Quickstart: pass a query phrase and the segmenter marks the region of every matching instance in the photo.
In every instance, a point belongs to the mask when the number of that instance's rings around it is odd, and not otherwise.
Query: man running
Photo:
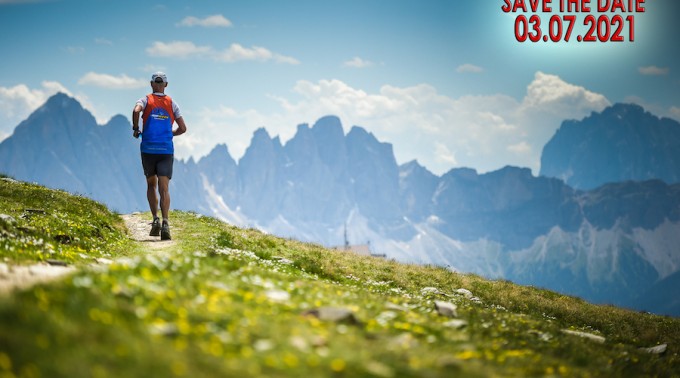
[[[151,83],[152,93],[138,100],[134,107],[132,116],[133,130],[133,137],[138,138],[141,134],[142,138],[140,149],[142,164],[147,183],[147,198],[153,218],[150,236],[161,236],[161,240],[170,240],[169,215],[170,202],[169,187],[169,182],[172,176],[174,157],[173,137],[185,133],[187,129],[178,105],[168,96],[164,93],[168,83],[165,73],[157,72],[151,75]],[[158,203],[157,190],[160,197],[160,205],[162,217],[162,225],[157,215]],[[140,113],[144,126],[140,132],[139,125]],[[172,130],[174,121],[178,124],[178,129]]]

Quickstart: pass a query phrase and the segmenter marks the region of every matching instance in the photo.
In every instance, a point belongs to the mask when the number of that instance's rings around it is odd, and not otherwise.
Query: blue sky
[[[513,33],[516,14],[503,14],[500,0],[271,1],[259,0],[202,1],[0,0],[0,140],[10,136],[15,126],[58,90],[76,97],[103,124],[116,113],[130,117],[134,101],[148,92],[150,74],[157,69],[167,73],[170,84],[167,91],[181,107],[190,132],[175,140],[177,155],[182,158],[205,156],[217,143],[226,143],[235,159],[242,157],[254,130],[262,126],[285,142],[293,136],[299,123],[313,124],[320,117],[331,113],[340,117],[347,132],[354,125],[363,126],[384,142],[392,143],[399,164],[415,159],[438,175],[460,165],[486,172],[508,164],[529,167],[538,172],[541,149],[564,119],[580,118],[616,102],[636,102],[656,115],[680,119],[680,44],[673,40],[679,33],[680,2],[673,0],[646,0],[646,13],[635,14],[635,42],[613,43],[518,43]],[[550,15],[540,15],[546,24]]]

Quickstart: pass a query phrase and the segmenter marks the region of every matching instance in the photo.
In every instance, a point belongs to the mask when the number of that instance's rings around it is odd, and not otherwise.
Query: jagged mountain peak
[[[311,131],[311,129],[307,123],[302,123],[297,125],[297,129],[296,133],[307,133]]]
[[[336,136],[344,136],[344,133],[340,119],[336,116],[325,116],[318,119],[315,123],[312,129],[317,135]]]
[[[621,116],[625,116],[630,115],[635,116],[639,116],[643,115],[652,116],[652,114],[648,112],[641,106],[637,104],[631,103],[617,103],[613,105],[604,109],[601,114],[604,116],[616,115]]]
[[[96,125],[96,121],[90,112],[83,108],[81,104],[74,98],[60,92],[52,96],[41,106],[37,109],[24,121],[19,124],[15,130],[15,133],[32,133],[36,131],[26,130],[30,125],[30,129],[41,129],[44,134],[46,128],[64,128],[73,129],[77,132],[81,132],[91,126]]]
[[[680,123],[667,118],[661,119],[644,110],[641,106],[633,104],[615,104],[599,113],[595,112],[581,120],[564,121],[551,140],[545,145],[541,158],[541,175],[559,178],[577,189],[593,189],[604,184],[629,180],[643,181],[656,178],[661,179],[670,184],[680,182]]]
[[[444,178],[451,178],[467,180],[476,180],[478,177],[478,173],[476,169],[464,167],[454,168],[450,170],[441,177]]]
[[[270,134],[268,132],[265,127],[261,127],[257,129],[256,129],[253,134],[252,141],[267,140],[271,140]]]
[[[60,108],[67,109],[77,107],[82,109],[82,105],[74,98],[62,92],[58,92],[49,98],[41,108],[54,109]]]
[[[409,173],[415,171],[417,171],[428,170],[418,162],[416,158],[412,160],[407,162],[399,166],[400,172],[404,172]]]
[[[230,158],[230,154],[228,148],[228,147],[225,143],[221,143],[216,145],[215,146],[209,153],[205,158],[209,156],[220,157],[229,156]]]
[[[502,168],[498,170],[486,173],[484,174],[490,177],[512,177],[520,179],[526,180],[530,179],[534,177],[530,168],[507,165]]]
[[[428,180],[435,180],[439,179],[439,177],[420,164],[416,159],[410,161],[399,166],[399,172],[400,180],[409,179],[414,179],[420,181],[425,179]]]
[[[116,115],[115,115],[105,124],[109,125],[113,125],[124,124],[128,125],[131,123],[130,122],[127,117],[124,116],[120,114]]]

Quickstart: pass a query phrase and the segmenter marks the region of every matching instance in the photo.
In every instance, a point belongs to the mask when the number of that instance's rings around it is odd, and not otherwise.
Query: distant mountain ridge
[[[581,189],[592,189],[605,184],[630,180],[639,181],[654,179],[660,179],[670,184],[680,182],[680,123],[668,118],[658,118],[637,105],[631,104],[616,104],[598,113],[594,113],[580,121],[573,120],[564,121],[554,136],[544,147],[541,159],[541,175],[560,178],[573,187]]]
[[[262,128],[255,131],[250,145],[238,163],[232,158],[226,145],[218,145],[202,159],[177,160],[171,185],[172,207],[214,216],[242,226],[254,226],[275,234],[331,246],[342,244],[345,226],[351,242],[359,244],[370,242],[373,251],[401,261],[448,266],[454,270],[547,287],[595,301],[680,315],[680,294],[663,293],[650,303],[641,299],[657,285],[675,281],[680,267],[680,201],[680,185],[669,185],[659,180],[617,182],[586,191],[574,188],[556,177],[534,177],[529,169],[509,167],[483,174],[467,168],[456,168],[439,177],[414,161],[398,166],[391,145],[377,140],[374,135],[355,125],[346,135],[339,118],[327,115],[313,125],[299,124],[295,136],[284,144]],[[131,137],[129,120],[119,115],[101,127],[73,98],[60,94],[53,97],[17,127],[14,134],[0,144],[0,171],[18,178],[83,194],[103,202],[118,212],[146,211],[145,184],[139,160],[139,141]],[[618,105],[602,113],[615,111],[622,116]]]
[[[142,173],[131,174],[134,169],[140,167],[138,146],[135,150],[135,142],[121,131],[130,129],[129,122],[124,116],[115,116],[106,125],[98,126],[93,116],[88,112],[74,99],[64,94],[60,93],[48,99],[47,102],[16,127],[12,136],[0,143],[0,169],[5,173],[29,182],[34,181],[50,187],[63,189],[88,196],[105,203],[112,208],[123,210],[142,207],[143,202],[134,188],[135,183]]]

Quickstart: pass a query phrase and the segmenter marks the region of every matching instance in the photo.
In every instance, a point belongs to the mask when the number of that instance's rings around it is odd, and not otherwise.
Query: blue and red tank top
[[[143,125],[143,129],[141,147],[141,152],[152,154],[174,154],[172,127],[175,121],[172,103],[172,99],[168,95],[162,96],[150,94],[146,96],[147,98],[147,103],[142,115]]]

